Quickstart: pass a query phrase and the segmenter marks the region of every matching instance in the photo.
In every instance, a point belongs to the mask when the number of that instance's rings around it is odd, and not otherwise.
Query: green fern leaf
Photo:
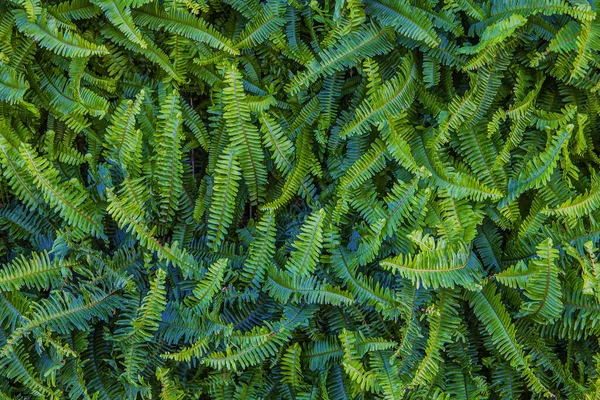
[[[233,221],[236,194],[237,194],[241,172],[237,157],[233,149],[229,148],[220,156],[215,169],[215,176],[211,199],[208,222],[209,232],[208,240],[211,247],[216,250],[223,241],[229,227]]]
[[[95,55],[109,54],[107,49],[103,46],[88,42],[79,35],[68,30],[63,32],[59,29],[57,20],[47,14],[40,14],[35,22],[30,21],[25,11],[15,9],[14,14],[18,29],[26,35],[39,43],[43,47],[60,55],[67,57],[85,57]]]
[[[196,41],[205,43],[234,55],[238,54],[238,50],[234,48],[230,41],[209,24],[203,20],[198,18],[187,12],[173,7],[168,11],[164,11],[157,1],[131,12],[135,22],[142,26],[154,29],[164,29],[169,31]]]
[[[225,78],[227,87],[223,89],[224,111],[224,117],[227,127],[227,131],[230,138],[232,148],[239,160],[245,182],[249,189],[251,202],[257,203],[262,196],[261,189],[266,181],[266,170],[264,164],[264,155],[260,143],[260,137],[257,129],[251,121],[250,114],[242,84],[241,75],[235,66],[231,66],[227,71]]]
[[[24,79],[23,75],[19,74],[16,70],[6,65],[0,63],[0,100],[7,102],[10,104],[16,103],[22,101],[26,92],[29,87],[29,83]]]

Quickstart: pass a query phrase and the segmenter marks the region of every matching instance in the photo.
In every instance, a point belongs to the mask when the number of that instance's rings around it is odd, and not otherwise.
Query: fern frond
[[[570,124],[556,133],[547,145],[545,150],[526,164],[516,179],[510,179],[508,186],[508,196],[499,204],[502,206],[508,201],[515,199],[521,194],[530,188],[539,187],[547,183],[556,167],[558,163],[558,159],[561,150],[569,138],[574,126]]]
[[[79,263],[66,260],[55,259],[51,261],[47,252],[33,253],[28,257],[22,256],[17,258],[8,264],[2,266],[0,270],[0,289],[5,291],[19,290],[23,285],[29,288],[47,289],[61,282],[61,280],[70,276],[73,268],[79,265]]]
[[[434,29],[433,24],[426,13],[418,7],[401,2],[395,2],[388,0],[368,0],[366,10],[367,14],[378,20],[385,25],[391,26],[403,35],[415,40],[425,42],[428,46],[435,47],[439,45],[440,40]]]
[[[448,289],[444,289],[438,294],[438,298],[434,308],[431,312],[429,320],[430,327],[425,356],[419,365],[414,375],[411,385],[425,385],[434,380],[443,361],[440,353],[446,343],[450,342],[452,336],[456,331],[460,322],[457,307],[457,295]]]
[[[563,306],[561,299],[563,291],[559,279],[559,270],[556,264],[558,257],[558,250],[553,247],[552,239],[546,239],[536,247],[537,257],[529,262],[528,269],[532,271],[533,275],[528,279],[525,285],[525,294],[531,301],[523,303],[520,311],[520,315],[526,315],[530,317],[535,321],[542,324],[551,323],[559,317]]]
[[[63,32],[59,28],[57,21],[46,13],[38,16],[36,21],[30,21],[25,11],[19,10],[13,11],[18,29],[26,35],[39,43],[39,45],[62,56],[69,57],[85,57],[95,55],[109,54],[107,49],[103,46],[88,41],[76,33],[67,30]]]
[[[195,309],[204,310],[211,302],[216,293],[221,289],[222,282],[228,265],[228,260],[224,259],[219,259],[209,267],[205,276],[196,286],[193,291],[193,296],[185,301]]]
[[[141,47],[145,48],[146,44],[139,30],[134,24],[130,8],[114,0],[91,0],[94,4],[102,9],[109,21],[123,33],[127,38]]]
[[[142,303],[136,313],[136,317],[130,321],[119,321],[118,324],[124,326],[116,330],[115,335],[110,339],[126,343],[142,342],[152,340],[162,318],[162,314],[166,305],[166,293],[165,284],[166,274],[162,269],[158,269],[147,293],[142,301]]]
[[[179,199],[183,192],[183,185],[182,181],[183,169],[181,161],[182,123],[182,116],[179,95],[179,93],[175,90],[166,97],[160,111],[158,118],[158,123],[156,135],[156,169],[155,173],[160,199],[160,223],[166,223],[172,219],[179,208]]]
[[[478,284],[481,277],[481,265],[469,248],[463,244],[451,245],[441,239],[436,243],[430,238],[422,238],[429,242],[430,249],[414,255],[402,255],[381,261],[382,267],[398,272],[402,276],[410,280],[418,287],[422,286],[426,288],[452,288],[457,285],[473,288]]]
[[[141,139],[141,131],[136,131],[136,117],[139,113],[141,109],[141,104],[146,94],[144,90],[141,90],[134,100],[123,100],[117,107],[111,118],[111,124],[107,127],[105,139],[106,154],[109,159],[126,170],[133,171],[139,171],[140,169],[138,158],[138,149]]]
[[[42,191],[45,200],[51,207],[57,210],[67,223],[83,231],[98,236],[103,236],[102,215],[96,207],[89,201],[87,193],[80,184],[76,185],[73,181],[65,182],[60,182],[59,173],[46,159],[39,157],[35,149],[30,145],[26,143],[22,143],[20,149],[20,154],[37,187]]]
[[[215,170],[214,187],[213,185],[208,221],[209,233],[208,238],[209,242],[209,246],[216,250],[223,241],[229,227],[233,221],[234,214],[235,200],[237,193],[240,179],[242,175],[235,151],[231,148],[227,148],[219,158]]]
[[[385,120],[388,113],[398,113],[399,110],[407,110],[411,105],[415,96],[418,74],[418,69],[411,57],[407,57],[407,59],[402,65],[401,70],[395,78],[385,83],[365,102],[360,105],[357,109],[355,118],[349,123],[343,127],[340,133],[340,137],[344,138],[357,134],[365,133],[370,125],[379,123]]]
[[[29,84],[25,79],[23,75],[18,73],[15,69],[0,62],[0,100],[4,101],[10,104],[13,104],[22,101],[26,91],[29,89]]]
[[[323,237],[323,225],[325,218],[325,213],[322,208],[310,215],[302,226],[301,231],[294,242],[294,249],[291,253],[288,261],[285,266],[291,275],[305,276],[310,276],[316,269],[320,253],[322,249]]]
[[[276,220],[274,213],[267,211],[257,224],[257,234],[254,240],[250,245],[248,259],[244,262],[244,267],[241,272],[242,277],[242,282],[250,284],[254,287],[258,288],[263,281],[266,269],[271,265],[271,259],[275,253]]]
[[[307,87],[322,77],[356,63],[365,58],[388,53],[391,49],[390,31],[383,29],[376,29],[375,26],[365,26],[359,30],[342,38],[336,46],[330,49],[324,49],[320,55],[320,61],[315,61],[308,65],[307,69],[295,76],[286,88],[290,94],[295,95],[303,88]]]
[[[270,1],[267,1],[262,8],[261,13],[257,15],[253,18],[251,23],[246,26],[238,38],[235,43],[235,48],[244,49],[259,45],[266,40],[285,23],[285,19],[282,16],[284,9],[281,2],[277,0]]]
[[[238,54],[238,50],[234,47],[229,40],[208,23],[183,10],[173,7],[168,11],[163,10],[158,2],[154,2],[137,9],[133,10],[132,14],[135,22],[142,26],[154,29],[164,29],[169,31],[196,41],[205,43],[234,55]]]
[[[250,113],[243,88],[241,75],[234,65],[227,69],[225,80],[227,86],[223,89],[224,117],[232,148],[239,160],[244,180],[249,190],[251,202],[257,203],[262,197],[261,189],[266,181],[266,169],[264,165],[264,155],[261,146],[259,133],[255,125],[251,122]]]

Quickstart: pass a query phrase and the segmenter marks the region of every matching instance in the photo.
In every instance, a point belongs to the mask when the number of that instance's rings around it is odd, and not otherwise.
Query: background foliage
[[[600,235],[599,120],[600,23],[593,0],[288,0],[6,0],[0,2],[0,399],[91,399],[359,399],[598,398],[600,311],[598,240]]]

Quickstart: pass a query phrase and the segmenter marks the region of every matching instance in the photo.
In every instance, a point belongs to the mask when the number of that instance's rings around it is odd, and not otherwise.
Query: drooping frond
[[[105,47],[86,40],[78,34],[68,30],[61,30],[59,22],[47,13],[43,13],[37,17],[36,21],[30,21],[25,11],[15,9],[14,14],[17,27],[21,32],[39,43],[43,47],[65,57],[84,57],[109,53]]]

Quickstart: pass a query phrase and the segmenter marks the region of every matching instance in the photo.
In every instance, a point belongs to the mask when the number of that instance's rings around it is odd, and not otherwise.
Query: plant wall
[[[600,22],[592,0],[71,0],[0,0],[0,399],[420,399],[597,399],[600,395],[600,265],[598,243],[600,236],[600,70]]]

